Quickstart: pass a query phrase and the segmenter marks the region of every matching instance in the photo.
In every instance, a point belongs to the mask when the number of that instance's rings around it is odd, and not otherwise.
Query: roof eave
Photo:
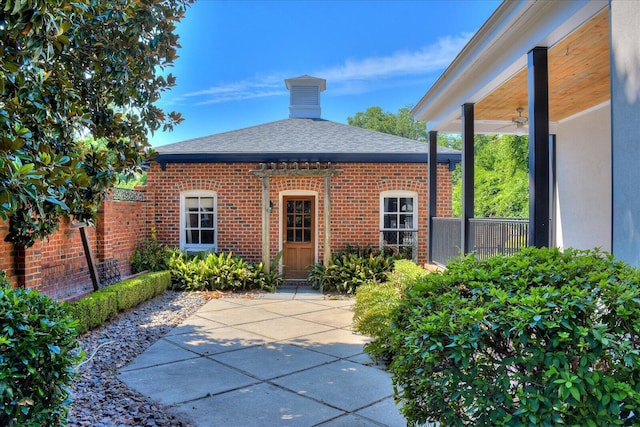
[[[428,153],[423,153],[193,153],[159,154],[149,160],[158,163],[164,168],[167,163],[257,163],[306,162],[313,163],[317,162],[348,163],[428,163]],[[438,153],[438,163],[456,164],[461,161],[461,153]]]
[[[603,8],[608,6],[608,0],[579,0],[568,2],[552,2],[541,0],[504,1],[457,56],[451,64],[412,110],[412,114],[417,120],[426,121],[428,129],[437,130],[450,127],[452,121],[457,120],[460,115],[461,104],[478,102],[514,75],[527,64],[527,52],[537,46],[552,46]]]

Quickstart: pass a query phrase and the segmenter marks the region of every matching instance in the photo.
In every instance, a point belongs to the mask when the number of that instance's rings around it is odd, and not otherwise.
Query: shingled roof
[[[290,118],[282,120],[157,147],[157,155],[153,160],[160,163],[163,169],[167,163],[277,162],[392,163],[428,163],[428,144],[405,138],[320,119],[320,93],[326,89],[326,80],[306,75],[284,80],[290,94]],[[438,148],[438,163],[449,163],[451,168],[461,161],[461,152],[446,148]]]
[[[271,162],[316,161],[382,163],[428,163],[428,144],[405,138],[320,119],[298,118],[290,118],[228,132],[211,135],[157,147],[157,156],[154,160],[162,164],[178,162]],[[438,147],[438,162],[455,163],[460,162],[461,155],[459,151],[443,147]]]

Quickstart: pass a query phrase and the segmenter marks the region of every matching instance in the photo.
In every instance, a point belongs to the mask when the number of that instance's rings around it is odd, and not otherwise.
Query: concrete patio
[[[149,348],[120,372],[119,378],[134,389],[168,406],[198,427],[226,426],[405,426],[406,422],[393,400],[390,375],[372,362],[362,349],[369,338],[352,333],[353,298],[332,299],[308,288],[300,287],[283,287],[275,294],[260,293],[251,298],[225,298],[212,300],[187,320]]]

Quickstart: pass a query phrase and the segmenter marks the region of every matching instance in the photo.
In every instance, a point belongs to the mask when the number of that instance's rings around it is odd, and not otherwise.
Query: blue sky
[[[157,132],[150,140],[154,146],[227,131],[287,118],[289,100],[283,79],[307,74],[327,80],[327,90],[321,94],[322,118],[342,123],[349,117],[372,106],[380,106],[384,111],[395,112],[401,107],[414,105],[440,75],[472,35],[499,5],[499,1],[479,0],[419,1],[338,1],[237,1],[199,0],[190,7],[178,28],[182,48],[178,52],[180,57],[169,71],[177,77],[177,86],[163,95],[158,105],[165,110],[181,112],[186,120],[170,133]]]

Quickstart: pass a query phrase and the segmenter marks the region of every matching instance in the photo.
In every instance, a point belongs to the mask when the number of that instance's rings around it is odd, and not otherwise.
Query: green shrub
[[[75,336],[75,322],[60,304],[34,290],[10,289],[0,276],[0,396],[2,403],[0,407],[0,426],[45,426],[66,424],[66,418],[70,401],[68,388],[73,378],[73,367],[82,359]]]
[[[203,290],[207,289],[206,273],[201,261],[201,257],[194,258],[189,256],[185,253],[176,251],[169,260],[169,268],[172,284],[172,289],[181,290]]]
[[[371,355],[374,359],[388,362],[391,356],[389,352],[389,344],[391,328],[391,318],[393,311],[399,304],[407,285],[428,273],[412,261],[399,259],[394,262],[394,270],[389,275],[388,281],[383,283],[371,282],[361,285],[356,291],[356,297],[353,309],[354,313],[353,322],[355,331],[373,338],[373,340],[365,345],[365,351]]]
[[[185,290],[231,290],[235,291],[256,289],[273,291],[282,279],[278,271],[278,264],[281,254],[277,256],[275,260],[270,263],[270,270],[268,274],[263,263],[253,264],[245,262],[242,258],[234,257],[231,253],[223,254],[208,253],[192,257],[181,251],[175,251],[169,261],[169,266],[174,289]]]
[[[410,287],[394,314],[391,344],[393,381],[397,398],[403,403],[403,411],[409,421],[415,423],[437,422],[446,426],[467,425],[560,425],[601,426],[638,424],[636,419],[627,419],[640,408],[640,272],[598,251],[587,251],[527,248],[510,257],[500,256],[482,262],[469,257],[450,263],[445,272],[426,276]]]
[[[77,320],[77,332],[80,334],[99,326],[109,319],[115,317],[118,312],[116,294],[100,290],[86,296],[74,302],[69,304],[69,310],[74,318]]]
[[[130,261],[131,268],[133,273],[137,273],[145,271],[163,271],[168,269],[168,262],[173,252],[173,250],[163,244],[158,242],[155,228],[151,232],[151,238],[147,238],[141,239],[139,245],[135,248],[134,253]]]
[[[77,321],[77,330],[80,334],[99,326],[109,319],[115,317],[118,312],[134,307],[145,301],[163,293],[171,284],[171,279],[168,271],[161,272],[151,272],[120,282],[97,291],[69,304],[69,310]]]
[[[359,286],[369,282],[376,282],[381,283],[387,280],[386,273],[393,270],[393,257],[383,251],[374,252],[371,248],[347,247],[347,249],[332,255],[328,267],[319,262],[313,265],[309,274],[309,280],[313,288],[318,289],[322,292],[330,292],[334,291],[349,294],[353,294]]]
[[[104,289],[104,293],[111,293],[115,294],[118,311],[122,311],[136,306],[143,302],[163,293],[170,287],[170,274],[167,270],[162,272],[152,272],[130,279],[120,282]]]
[[[265,264],[261,262],[253,266],[253,280],[252,287],[256,289],[268,290],[269,291],[274,292],[277,286],[281,284],[283,279],[279,269],[279,263],[283,252],[279,252],[274,260],[271,261],[269,265],[269,272],[266,271]]]

